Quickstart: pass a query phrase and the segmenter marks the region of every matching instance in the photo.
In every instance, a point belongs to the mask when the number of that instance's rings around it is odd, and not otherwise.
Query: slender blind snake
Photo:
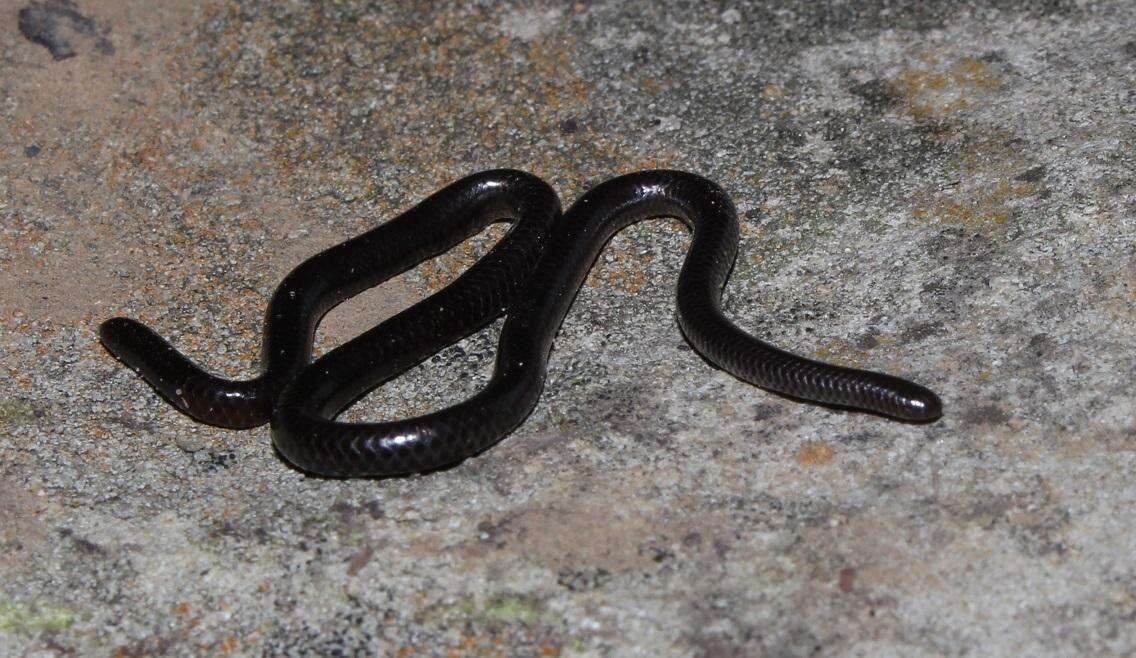
[[[269,302],[264,328],[261,375],[249,381],[231,381],[209,375],[145,326],[131,319],[113,318],[100,325],[100,339],[112,354],[135,370],[162,395],[195,420],[229,428],[251,428],[270,421],[275,447],[293,465],[312,474],[343,477],[396,475],[437,469],[488,449],[517,427],[534,410],[542,390],[553,340],[590,268],[611,237],[627,225],[651,217],[678,217],[694,232],[677,284],[677,321],[688,342],[711,363],[750,384],[805,400],[865,410],[907,421],[932,421],[941,415],[941,402],[933,392],[917,384],[888,375],[830,365],[790,354],[746,334],[722,314],[720,297],[736,256],[739,227],[733,204],[722,188],[700,176],[672,170],[641,171],[611,179],[589,190],[562,215],[556,193],[540,179],[518,170],[493,170],[474,174],[451,184],[389,222],[307,259],[286,276]],[[456,405],[415,418],[379,423],[343,423],[334,418],[369,390],[482,327],[505,314],[492,379],[479,393]],[[458,244],[488,224],[502,220],[513,223],[505,238],[449,286],[311,362],[315,326],[326,312],[340,302]]]

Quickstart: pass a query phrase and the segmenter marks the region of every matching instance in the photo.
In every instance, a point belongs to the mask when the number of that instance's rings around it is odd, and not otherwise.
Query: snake
[[[942,416],[942,400],[925,386],[891,375],[830,364],[789,353],[747,333],[725,316],[720,299],[737,257],[740,228],[734,204],[722,187],[697,174],[671,170],[640,171],[612,178],[590,188],[563,212],[556,193],[544,180],[523,171],[500,169],[475,173],[448,185],[390,221],[308,258],[285,276],[268,302],[263,331],[260,374],[253,379],[231,380],[211,375],[142,323],[120,316],[101,323],[98,337],[111,354],[139,374],[157,392],[194,420],[224,428],[247,429],[269,423],[276,452],[301,472],[326,477],[387,477],[435,471],[484,452],[517,429],[539,404],[555,338],[588,273],[611,238],[627,226],[650,218],[677,217],[693,234],[676,283],[676,317],[684,338],[708,363],[749,384],[799,400],[869,412],[900,421],[927,423]],[[379,422],[344,422],[336,418],[366,393],[504,316],[492,373],[485,387],[454,405],[415,417]],[[482,257],[446,287],[313,360],[314,333],[324,314],[343,301],[451,249],[490,224],[510,223],[507,233]]]

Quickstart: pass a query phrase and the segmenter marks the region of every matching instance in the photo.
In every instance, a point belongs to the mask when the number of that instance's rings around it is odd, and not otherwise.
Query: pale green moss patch
[[[484,614],[486,618],[499,621],[529,625],[537,621],[540,617],[542,605],[538,600],[518,594],[500,593],[492,596],[485,604]]]
[[[74,613],[68,609],[43,606],[33,609],[17,602],[5,599],[0,599],[0,631],[12,631],[35,632],[45,630],[62,630],[68,628],[74,623],[75,617]]]
[[[32,423],[35,419],[36,409],[29,400],[18,398],[9,398],[0,400],[0,427],[16,427]]]

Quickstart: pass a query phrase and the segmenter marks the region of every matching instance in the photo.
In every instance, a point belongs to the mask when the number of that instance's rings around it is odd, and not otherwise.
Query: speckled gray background
[[[1136,649],[1136,392],[1136,3],[1126,0],[523,3],[82,1],[77,7],[96,27],[59,26],[75,54],[60,60],[16,29],[21,1],[2,0],[0,15],[0,625],[0,655],[792,656],[1131,655]],[[909,376],[940,391],[947,406],[941,422],[920,427],[788,401],[716,373],[684,345],[673,320],[672,288],[688,237],[676,221],[646,222],[616,237],[581,293],[556,345],[544,399],[524,427],[488,453],[441,473],[379,482],[307,479],[274,456],[267,430],[229,432],[193,425],[96,344],[96,323],[116,313],[143,318],[218,373],[252,374],[263,305],[282,275],[306,256],[376,224],[464,173],[506,165],[546,176],[568,201],[602,178],[650,166],[690,169],[722,183],[745,216],[741,253],[727,295],[727,309],[745,328],[804,354]],[[454,346],[352,409],[351,418],[401,417],[461,399],[485,380],[492,363],[493,330]],[[332,312],[320,330],[324,350],[442,285],[484,249],[495,231]]]

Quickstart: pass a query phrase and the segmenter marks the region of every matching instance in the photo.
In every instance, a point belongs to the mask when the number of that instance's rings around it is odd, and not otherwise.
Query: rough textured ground
[[[1136,4],[1130,0],[759,2],[464,3],[81,1],[76,10],[94,23],[59,24],[74,55],[59,59],[17,29],[20,2],[0,1],[0,636],[0,655],[293,655],[748,656],[1131,655],[1136,649],[1136,329]],[[728,312],[749,330],[803,353],[909,376],[940,391],[947,406],[942,421],[922,427],[792,402],[715,372],[684,345],[673,321],[672,288],[687,238],[677,221],[641,224],[616,238],[580,295],[555,348],[545,398],[524,428],[481,457],[432,475],[378,482],[308,479],[274,456],[267,430],[228,432],[195,425],[156,397],[95,342],[97,321],[118,313],[143,318],[219,373],[252,374],[262,310],[279,278],[305,256],[374,225],[462,174],[501,165],[545,175],[569,201],[601,178],[653,165],[696,170],[722,183],[745,215],[742,250],[727,295]],[[351,418],[397,417],[439,407],[474,391],[490,370],[495,336],[490,330],[446,351],[352,409]],[[494,232],[331,313],[319,341],[332,346],[441,285],[485,247]]]

